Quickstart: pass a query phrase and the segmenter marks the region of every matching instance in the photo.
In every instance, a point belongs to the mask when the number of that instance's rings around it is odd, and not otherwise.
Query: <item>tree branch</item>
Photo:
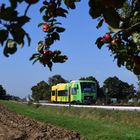
[[[27,13],[31,5],[30,3],[25,10],[24,16],[26,16]]]

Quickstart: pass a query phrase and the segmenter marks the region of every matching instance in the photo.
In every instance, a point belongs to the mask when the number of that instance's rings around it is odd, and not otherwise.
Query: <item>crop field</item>
[[[18,103],[10,101],[0,101],[0,104],[4,104],[6,106],[11,110],[20,114],[27,116],[45,123],[48,123],[56,126],[60,128],[64,128],[68,130],[72,130],[79,133],[86,139],[89,140],[140,140],[140,112],[134,111],[124,111],[110,110],[82,108],[65,107],[43,106],[39,105],[27,104]]]

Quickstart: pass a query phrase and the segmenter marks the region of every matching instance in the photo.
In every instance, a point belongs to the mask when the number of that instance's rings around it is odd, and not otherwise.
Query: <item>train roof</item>
[[[69,87],[69,84],[78,82],[82,82],[80,83],[84,82],[97,83],[95,81],[89,80],[74,80],[70,81],[70,83],[60,83],[56,85],[52,86],[52,89],[55,89],[60,87],[63,88],[65,87],[65,89],[68,85]]]
[[[58,91],[59,90],[63,90],[66,89],[64,90],[68,89],[69,85],[69,83],[60,83],[56,85]]]
[[[89,80],[74,80],[70,81],[70,83],[75,82],[91,82],[95,83],[95,81]]]

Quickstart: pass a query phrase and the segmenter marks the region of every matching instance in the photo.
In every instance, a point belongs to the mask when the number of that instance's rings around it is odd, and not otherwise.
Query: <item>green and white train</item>
[[[52,86],[51,93],[51,102],[62,103],[69,103],[86,104],[90,104],[95,103],[95,102],[97,98],[97,87],[96,82],[92,81],[84,80],[74,80],[76,81],[72,81],[69,83],[61,83],[54,86]]]

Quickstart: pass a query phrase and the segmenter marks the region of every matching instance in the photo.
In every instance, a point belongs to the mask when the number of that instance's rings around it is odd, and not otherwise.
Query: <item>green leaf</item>
[[[100,5],[100,1],[90,0],[89,3],[90,8],[89,13],[92,18],[95,19],[101,16],[102,12],[102,8],[103,9]]]
[[[26,23],[30,21],[30,18],[26,16],[20,16],[22,17],[18,17],[17,20],[19,25],[22,26]]]
[[[58,55],[60,56],[56,56],[51,60],[55,63],[63,63],[69,58],[65,55]]]
[[[64,2],[67,7],[68,8],[75,9],[76,7],[74,1],[70,0],[65,0]]]
[[[57,32],[53,32],[52,37],[54,40],[60,40],[60,37],[58,33]]]
[[[13,37],[14,41],[16,41],[19,45],[22,44],[24,45],[24,37],[26,37],[28,42],[29,47],[30,45],[31,39],[28,33],[25,32],[23,28],[22,28],[17,24],[12,24],[10,28],[11,28],[10,32]]]
[[[58,25],[57,24],[61,25],[63,23],[57,22],[55,22],[54,25]]]
[[[30,47],[31,39],[28,33],[26,32],[25,31],[25,35],[27,39],[28,43],[28,44]]]
[[[17,6],[17,1],[13,0],[10,0],[10,3],[13,9],[14,7],[14,10]]]
[[[64,13],[68,13],[68,11],[62,8],[57,8],[55,12],[56,16],[59,16],[66,17],[66,14]]]
[[[38,57],[39,55],[39,53],[36,53],[32,55],[29,60],[31,61],[32,60]]]
[[[44,14],[43,19],[46,23],[47,21],[48,23],[48,21],[50,17],[45,15]]]
[[[126,56],[124,55],[119,55],[117,58],[117,63],[118,67],[121,67],[123,65],[124,67]]]
[[[57,28],[52,26],[51,26],[48,31],[48,34],[54,32],[54,30]]]
[[[53,44],[55,39],[52,37],[53,38],[50,37],[48,38],[46,38],[45,41],[46,45],[49,46]]]
[[[115,9],[111,8],[107,8],[103,10],[103,16],[105,20],[106,23],[110,25],[108,26],[111,26],[113,28],[119,28],[120,20],[120,18],[118,14]]]
[[[65,28],[60,27],[56,27],[56,31],[59,32],[64,32],[65,30]]]
[[[44,45],[42,41],[41,40],[38,44],[38,47],[36,49],[39,53],[43,53]]]
[[[97,46],[100,50],[101,48],[101,47],[105,44],[101,41],[102,37],[98,37],[100,38],[97,38],[96,42],[94,43],[98,45]]]
[[[29,42],[27,43],[30,43],[30,39],[28,38],[28,34],[17,24],[12,24],[10,28],[11,28],[10,34],[11,33],[15,41],[19,44],[23,43],[24,45],[24,36],[26,35],[29,40],[28,39]]]
[[[10,39],[9,40],[8,39],[4,49],[4,52],[3,52],[6,57],[10,56],[7,54],[14,54],[17,50],[17,46],[16,42]]]
[[[38,26],[39,27],[43,25],[45,23],[39,23]]]
[[[42,6],[40,9],[40,13],[42,13],[47,7],[46,6]]]
[[[48,64],[47,62],[47,66],[49,67],[50,71],[52,71],[53,62],[52,64],[51,60]]]
[[[104,19],[101,19],[96,27],[98,29],[103,25]]]
[[[126,67],[129,71],[130,70],[133,68],[133,62],[128,60],[126,63]]]
[[[37,57],[33,62],[32,64],[35,64],[38,60],[39,62],[39,57]]]
[[[24,1],[25,0],[15,0],[20,3]]]
[[[7,7],[9,8],[2,8],[4,9],[1,8],[0,18],[7,21],[16,21],[17,19],[18,12],[11,7]]]
[[[8,31],[6,30],[0,30],[0,42],[3,46],[4,41],[8,38]]]
[[[54,22],[58,20],[55,19],[49,19],[48,22]]]
[[[100,9],[95,9],[97,10],[90,8],[89,12],[90,16],[94,19],[99,18],[97,17],[101,16],[101,12]]]

